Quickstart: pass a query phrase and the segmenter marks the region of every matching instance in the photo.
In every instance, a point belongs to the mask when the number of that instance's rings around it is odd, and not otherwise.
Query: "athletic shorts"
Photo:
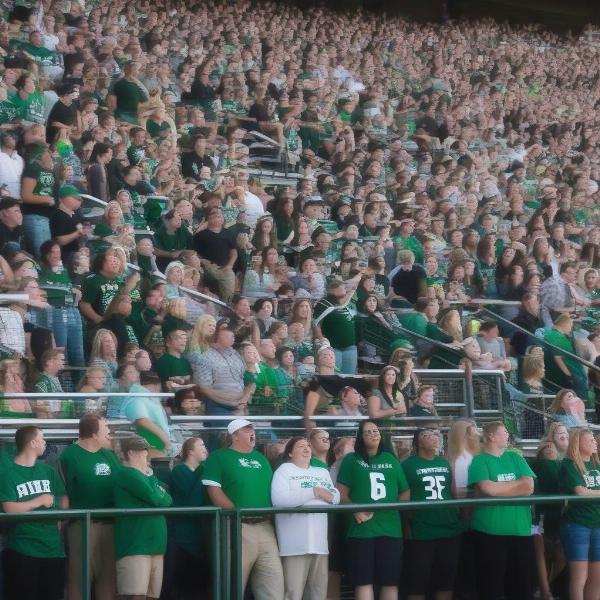
[[[600,561],[600,528],[590,528],[571,522],[563,522],[560,531],[560,536],[566,557],[568,561],[584,561],[595,562]]]
[[[346,551],[346,571],[347,583],[353,587],[365,585],[398,586],[400,582],[403,548],[403,539],[383,536],[372,538],[347,538]]]
[[[407,542],[405,562],[405,586],[407,594],[424,596],[429,592],[443,592],[453,590],[460,554],[460,536],[433,540],[411,540]]]

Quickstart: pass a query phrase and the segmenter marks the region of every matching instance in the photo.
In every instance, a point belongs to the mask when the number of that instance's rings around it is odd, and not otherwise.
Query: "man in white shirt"
[[[8,195],[14,198],[20,198],[21,177],[24,167],[24,159],[16,152],[16,139],[11,135],[7,133],[3,133],[0,137],[0,186],[6,186]]]
[[[251,192],[249,190],[248,183],[249,177],[247,171],[240,171],[236,178],[236,185],[242,187],[243,187],[245,193],[244,197],[245,209],[245,223],[249,226],[255,228],[257,221],[265,212],[263,204],[260,198]]]

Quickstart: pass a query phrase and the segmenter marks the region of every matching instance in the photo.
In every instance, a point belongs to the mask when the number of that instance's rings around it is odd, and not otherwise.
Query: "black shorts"
[[[58,600],[63,598],[66,576],[66,560],[62,558],[42,558],[30,557],[6,548],[3,553],[4,587],[4,600]]]
[[[346,551],[346,571],[347,583],[353,587],[367,585],[392,586],[398,586],[400,582],[401,567],[403,550],[403,538],[383,537],[372,538],[347,538]]]
[[[407,595],[420,595],[425,596],[428,592],[449,591],[453,590],[454,583],[458,566],[460,550],[460,536],[433,540],[411,540],[407,542],[405,572],[405,583]]]

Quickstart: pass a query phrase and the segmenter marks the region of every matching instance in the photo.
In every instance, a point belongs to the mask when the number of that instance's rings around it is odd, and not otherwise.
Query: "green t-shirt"
[[[60,463],[71,508],[81,509],[109,508],[114,506],[112,487],[112,475],[121,465],[115,453],[110,450],[103,448],[95,452],[91,452],[83,448],[76,442],[64,449],[60,457]]]
[[[586,473],[582,475],[573,461],[569,459],[564,459],[562,463],[562,468],[560,474],[560,480],[564,488],[565,493],[574,493],[576,487],[580,486],[592,490],[600,490],[600,467],[590,461],[585,463]],[[580,525],[587,528],[596,528],[600,527],[600,504],[597,502],[573,503],[568,505],[565,515],[566,520]]]
[[[49,269],[44,269],[39,273],[38,284],[46,291],[48,303],[57,308],[63,308],[74,304],[71,281],[67,269],[61,268],[57,273]]]
[[[82,301],[89,303],[96,312],[101,315],[105,312],[112,299],[116,296],[124,283],[118,278],[108,278],[100,274],[92,274],[83,280],[82,293]]]
[[[8,101],[0,101],[0,125],[11,122],[16,118],[17,109],[11,101],[7,100]]]
[[[560,475],[562,467],[562,460],[557,460],[540,459],[533,462],[531,466],[536,476],[536,494],[554,494],[561,493],[562,487],[560,480]],[[536,504],[535,509],[537,516],[544,515],[544,525],[546,526],[550,520],[557,524],[560,519],[562,510],[561,506],[557,504]]]
[[[370,463],[366,463],[357,453],[350,453],[343,459],[338,476],[337,481],[350,489],[349,495],[352,503],[370,504],[398,502],[399,494],[408,489],[408,483],[398,459],[392,454],[388,452],[384,452],[371,458]],[[353,518],[349,522],[349,526],[346,533],[347,537],[364,538],[372,538],[382,536],[400,538],[402,534],[400,515],[397,510],[383,510],[374,512],[371,519],[359,525]]]
[[[230,448],[222,448],[210,454],[205,464],[202,479],[203,485],[220,487],[236,508],[259,508],[271,506],[271,491],[272,469],[268,461],[260,452],[253,450],[248,453],[242,453]]]
[[[170,488],[174,507],[198,507],[206,504],[205,491],[202,482],[203,465],[201,465],[193,472],[186,464],[181,463],[175,466],[171,472]],[[177,546],[181,547],[194,556],[201,556],[201,531],[202,519],[195,517],[177,517],[170,519],[171,534]]]
[[[330,342],[332,348],[339,349],[344,349],[356,344],[356,335],[352,311],[346,306],[344,307],[337,307],[330,311],[320,322],[321,330],[323,334]],[[315,304],[314,317],[317,318],[330,307],[334,306],[326,297]]]
[[[33,467],[27,467],[11,462],[2,465],[0,481],[0,502],[26,502],[44,494],[52,494],[55,499],[55,508],[59,507],[58,501],[61,497],[66,495],[63,483],[57,471],[44,463],[38,461]],[[40,558],[60,558],[65,556],[61,535],[57,520],[41,520],[16,523],[9,531],[7,547],[23,555]],[[42,507],[38,510],[48,510]]]
[[[125,79],[121,79],[115,83],[110,90],[117,100],[116,104],[115,117],[133,123],[137,124],[137,114],[139,104],[148,100],[147,96],[143,91],[136,83],[130,82]]]
[[[164,225],[161,225],[154,235],[154,243],[156,247],[163,250],[172,251],[190,249],[192,246],[192,237],[186,227],[182,226],[173,234],[168,234]]]
[[[491,535],[531,536],[532,515],[530,506],[501,505],[499,506],[486,506],[476,507],[473,512],[471,522],[472,529]],[[513,451],[505,451],[499,458],[488,453],[482,453],[474,457],[468,472],[468,485],[472,486],[480,481],[507,482],[515,481],[523,476],[535,478],[535,474],[521,455]]]
[[[26,165],[23,173],[23,177],[28,177],[36,180],[36,184],[34,188],[34,194],[38,195],[54,197],[55,185],[55,180],[54,173],[41,167],[37,161]]]
[[[409,485],[411,493],[411,500],[418,501],[439,501],[452,499],[451,486],[452,482],[451,467],[447,460],[439,456],[434,457],[432,461],[418,456],[411,456],[402,463],[402,467]],[[453,537],[459,534],[462,530],[458,516],[458,508],[437,508],[432,510],[417,510],[412,513],[411,524],[412,539],[421,540],[430,540]]]
[[[32,92],[26,99],[22,99],[18,93],[9,95],[9,100],[15,108],[16,112],[16,118],[21,119],[35,123],[41,124],[45,124],[45,103],[43,95],[38,92]]]
[[[164,516],[146,516],[119,517],[115,519],[115,556],[117,560],[126,556],[141,555],[158,555],[166,553],[167,531],[166,520]],[[167,507],[171,505],[172,499],[157,478],[152,475],[146,475],[131,467],[124,466],[115,470],[112,477],[115,508],[140,508]]]
[[[310,461],[310,466],[312,466],[322,468],[329,470],[329,466],[324,462],[317,458],[313,456]]]
[[[155,371],[163,382],[172,377],[191,376],[192,374],[192,370],[189,362],[183,358],[174,356],[168,353],[165,353],[158,359],[155,365]]]

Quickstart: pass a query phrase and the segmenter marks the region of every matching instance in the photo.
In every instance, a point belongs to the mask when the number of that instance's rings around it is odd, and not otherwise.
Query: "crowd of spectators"
[[[576,429],[568,450],[554,432],[584,426],[600,414],[600,211],[599,48],[581,38],[490,21],[424,24],[364,12],[334,13],[318,6],[302,11],[287,3],[141,1],[130,3],[18,0],[1,3],[0,42],[0,291],[19,294],[0,305],[0,416],[7,418],[80,418],[85,425],[78,445],[92,453],[104,448],[106,423],[89,415],[129,421],[139,436],[123,446],[124,471],[112,455],[94,476],[116,474],[109,506],[131,507],[210,502],[224,508],[392,500],[404,497],[441,500],[470,487],[487,496],[532,494],[534,473],[506,447],[506,435],[533,426],[544,439],[538,459],[552,461],[537,481],[556,493],[560,465],[573,493],[594,493],[598,480],[592,437]],[[427,595],[428,565],[437,572],[438,598],[448,598],[456,579],[464,597],[500,598],[506,569],[517,557],[522,576],[509,581],[508,596],[525,599],[535,585],[526,542],[527,513],[480,508],[469,535],[451,510],[437,523],[420,514],[412,523],[407,584],[412,599]],[[324,597],[328,546],[323,515],[289,515],[245,522],[243,571],[257,598]],[[435,430],[418,431],[409,460],[384,430],[398,417],[426,420],[438,427],[437,388],[420,380],[414,368],[500,372],[506,421],[485,429],[483,461],[465,449],[442,460]],[[372,598],[374,584],[386,599],[397,593],[402,533],[400,520],[386,512],[356,513],[342,570],[358,598]],[[163,520],[118,521],[114,531],[117,571],[100,560],[98,598],[110,597],[117,580],[121,596],[159,596],[166,536]],[[7,512],[78,503],[62,461],[64,484],[52,473],[26,477],[46,446],[35,427],[17,437],[17,457],[0,499]],[[170,524],[175,536],[165,563],[166,588],[187,599],[197,592],[188,575],[207,566],[198,552],[199,524],[189,519]],[[582,528],[594,531],[596,516],[570,509],[562,533],[573,598],[582,598],[588,575],[574,541]],[[287,461],[273,477],[268,460],[254,449],[255,431],[241,418],[252,415],[297,417],[280,424],[307,429],[308,440],[272,435],[266,456]],[[186,437],[169,415],[222,417],[234,444],[218,450],[211,437],[209,459],[201,440]],[[41,552],[15,543],[4,556],[7,573],[32,568],[56,574],[56,563],[26,563]],[[170,474],[170,492],[145,470],[147,458],[183,458]],[[339,450],[330,457],[317,419],[338,415]],[[538,560],[538,588],[547,599],[557,572]],[[35,479],[39,495],[22,510],[23,491]],[[557,541],[560,517],[546,511],[551,541]],[[57,539],[49,536],[46,559],[62,558]],[[467,441],[475,425],[457,421],[453,428]],[[476,575],[460,573],[473,556],[482,561]],[[112,547],[112,536],[98,525],[97,543]],[[78,530],[69,533],[69,555],[77,557]],[[69,599],[79,585],[75,567],[69,571]],[[347,434],[362,415],[354,452]],[[245,476],[264,479],[251,498]],[[157,544],[134,541],[148,527]],[[304,496],[291,494],[291,481],[303,481]],[[44,597],[61,599],[61,580]],[[480,595],[468,596],[468,580],[476,581]],[[24,399],[23,392],[50,394],[47,398]],[[235,452],[245,454],[235,475]],[[599,587],[591,568],[587,587]],[[33,577],[28,597],[38,598]]]

